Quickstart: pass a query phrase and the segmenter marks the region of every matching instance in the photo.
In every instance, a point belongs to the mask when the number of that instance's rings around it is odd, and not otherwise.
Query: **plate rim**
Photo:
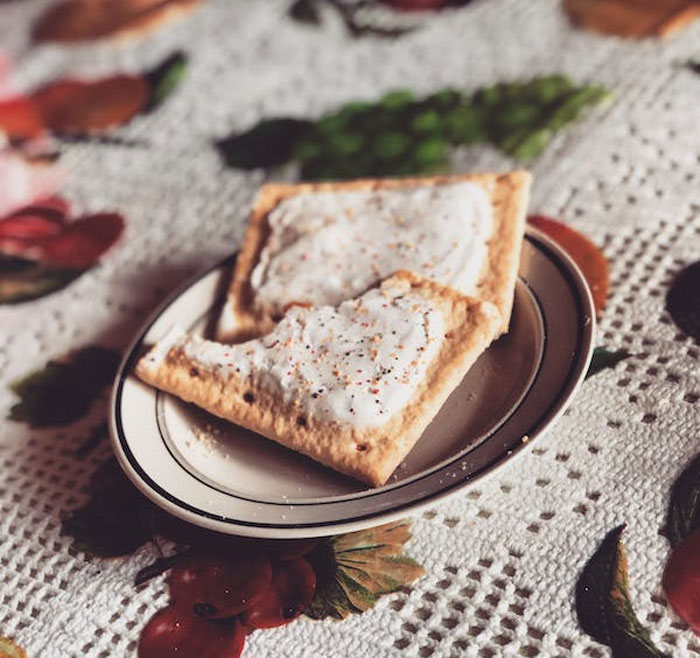
[[[121,468],[136,487],[147,497],[166,511],[191,523],[224,533],[271,538],[287,538],[321,536],[369,527],[419,513],[424,509],[464,492],[508,463],[516,455],[529,448],[534,441],[545,433],[564,411],[583,381],[591,359],[595,332],[595,313],[591,293],[579,268],[567,253],[549,237],[528,225],[524,238],[534,242],[534,248],[551,252],[552,260],[571,288],[578,305],[577,315],[591,319],[578,329],[578,349],[566,379],[535,422],[533,432],[528,441],[505,447],[495,458],[472,473],[469,478],[430,492],[422,498],[349,519],[306,523],[270,524],[230,518],[194,507],[185,501],[178,499],[152,479],[130,450],[118,411],[122,391],[138,355],[138,348],[152,326],[170,306],[198,282],[216,270],[234,262],[238,252],[229,255],[190,277],[157,306],[140,327],[126,350],[115,377],[110,400],[109,426],[111,443]],[[349,502],[367,492],[362,491],[342,497]],[[524,280],[530,293],[537,299],[536,291]],[[377,494],[391,496],[393,488]]]

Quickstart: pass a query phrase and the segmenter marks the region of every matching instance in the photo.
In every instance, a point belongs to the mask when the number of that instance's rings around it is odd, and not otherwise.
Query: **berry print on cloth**
[[[200,649],[213,656],[228,655],[216,652],[242,650],[239,629],[264,629],[285,625],[303,614],[315,619],[331,618],[342,619],[353,613],[362,613],[374,606],[380,597],[408,585],[424,572],[414,561],[403,554],[403,545],[410,535],[407,522],[398,522],[366,530],[318,540],[265,541],[208,534],[192,528],[194,541],[191,548],[162,566],[171,569],[169,577],[170,605],[156,613],[142,631],[139,649],[139,658],[178,655],[177,651]],[[182,632],[183,627],[189,629],[187,635]]]
[[[14,304],[32,300],[63,288],[93,267],[122,234],[124,227],[124,219],[120,214],[107,212],[89,214],[69,219],[70,208],[67,201],[59,196],[41,199],[0,218],[0,304]]]
[[[147,543],[172,542],[180,550],[143,568],[134,576],[137,587],[168,571],[170,605],[157,612],[142,630],[139,646],[139,658],[178,656],[183,651],[203,651],[205,655],[229,657],[227,652],[241,651],[246,631],[283,626],[304,614],[315,619],[340,619],[369,610],[383,596],[409,585],[424,573],[422,568],[402,551],[410,535],[410,525],[403,521],[323,539],[261,540],[220,534],[194,526],[169,515],[142,496],[124,475],[115,460],[108,460],[96,471],[91,481],[89,501],[82,507],[71,511],[64,520],[63,531],[73,538],[76,548],[98,557],[113,557],[129,555]]]

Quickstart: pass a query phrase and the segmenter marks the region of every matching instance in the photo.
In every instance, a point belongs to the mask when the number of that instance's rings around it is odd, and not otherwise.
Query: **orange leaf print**
[[[564,7],[574,24],[586,29],[605,34],[636,38],[652,36],[665,37],[682,28],[687,24],[700,16],[700,4],[695,0],[564,0]]]
[[[609,282],[608,263],[599,248],[587,238],[575,230],[556,220],[540,215],[535,215],[528,218],[530,224],[550,237],[565,250],[574,261],[581,271],[588,284],[592,294],[596,311],[599,315],[604,306],[608,296]]]
[[[143,76],[123,74],[120,74],[94,81],[88,81],[65,79],[50,83],[38,89],[32,95],[47,128],[56,135],[84,134],[100,132],[109,128],[121,126],[127,122],[143,109],[149,100],[150,86]]]

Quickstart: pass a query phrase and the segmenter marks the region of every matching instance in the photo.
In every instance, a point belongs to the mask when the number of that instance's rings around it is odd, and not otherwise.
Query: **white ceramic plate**
[[[132,373],[134,364],[145,349],[175,323],[206,335],[217,320],[235,255],[196,277],[157,309],[129,349],[117,375],[112,399],[110,423],[113,445],[124,471],[144,494],[167,511],[192,523],[227,533],[261,537],[286,538],[329,535],[375,525],[412,514],[466,488],[512,458],[541,434],[559,415],[585,375],[591,355],[595,313],[588,288],[574,264],[553,242],[535,231],[529,231],[524,242],[510,332],[491,346],[479,359],[426,430],[420,441],[384,487],[373,489],[338,474],[305,457],[141,383]]]

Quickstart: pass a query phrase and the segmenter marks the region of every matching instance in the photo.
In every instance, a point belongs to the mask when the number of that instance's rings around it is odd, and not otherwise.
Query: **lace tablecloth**
[[[397,39],[350,37],[334,11],[324,9],[320,26],[303,25],[288,18],[288,2],[211,0],[186,19],[138,40],[74,46],[29,46],[29,27],[46,3],[30,0],[0,5],[0,45],[13,59],[15,81],[25,89],[61,75],[97,75],[148,68],[175,50],[187,51],[190,66],[180,88],[154,113],[136,118],[118,133],[138,146],[89,141],[66,144],[59,163],[66,176],[60,192],[82,211],[118,210],[127,221],[124,236],[97,266],[60,291],[28,303],[0,307],[0,416],[6,417],[16,400],[9,383],[67,352],[92,343],[123,349],[154,305],[192,273],[237,249],[250,202],[266,173],[224,168],[212,142],[270,116],[319,116],[353,99],[375,99],[388,90],[407,87],[422,95],[443,87],[470,88],[554,71],[611,88],[615,98],[557,136],[531,165],[535,180],[530,210],[566,221],[601,246],[611,266],[611,295],[598,327],[597,344],[630,352],[630,358],[586,381],[563,417],[530,450],[469,492],[416,517],[407,551],[427,572],[410,588],[382,598],[372,610],[339,622],[302,619],[282,628],[250,634],[244,656],[390,657],[608,656],[610,651],[580,630],[574,607],[574,588],[581,569],[610,528],[625,522],[631,598],[638,616],[659,648],[673,656],[700,656],[700,641],[668,608],[660,583],[670,547],[661,533],[673,479],[697,452],[700,421],[699,345],[674,326],[663,305],[672,276],[700,254],[700,78],[679,64],[700,54],[700,23],[667,40],[630,41],[573,30],[556,0],[480,0],[466,6],[407,18],[419,28]],[[106,440],[82,459],[74,453],[106,413],[107,392],[86,417],[60,429],[29,429],[25,423],[5,421],[0,432],[0,635],[11,637],[33,658],[132,656],[143,624],[168,598],[163,577],[137,591],[133,573],[159,555],[150,544],[127,558],[101,560],[81,553],[61,531],[62,514],[85,501],[88,478],[111,452]],[[455,172],[514,168],[519,165],[490,146],[456,149],[450,166]]]

